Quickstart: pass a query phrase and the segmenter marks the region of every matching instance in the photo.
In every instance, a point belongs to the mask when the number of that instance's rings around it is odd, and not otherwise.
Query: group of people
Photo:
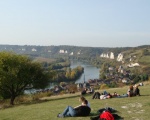
[[[79,100],[81,103],[80,105],[75,107],[69,106],[66,107],[63,112],[58,114],[57,116],[58,118],[69,117],[85,116],[88,116],[89,115],[91,111],[90,104],[85,98],[86,97],[80,96]],[[92,97],[92,99],[107,99],[115,97],[116,98],[130,97],[139,95],[140,97],[140,91],[138,87],[138,85],[134,85],[136,86],[130,86],[126,94],[120,95],[115,92],[112,94],[111,94],[106,91],[102,92],[104,93],[95,92]],[[104,115],[104,113],[100,115],[99,114],[100,118],[101,118],[105,117],[109,115],[109,117],[112,117],[113,116],[108,114],[110,114],[108,110],[107,113],[106,111]],[[111,120],[114,120],[114,117],[113,119],[111,118]],[[104,119],[99,119],[102,120]]]
[[[106,91],[102,92],[104,93],[96,92],[94,93],[92,97],[92,99],[103,99],[116,98],[131,97],[136,96],[140,96],[140,91],[138,87],[140,85],[136,85],[132,86],[132,84],[127,91],[127,93],[122,95],[120,95],[116,92],[115,92],[112,94],[111,94]]]
[[[89,94],[93,94],[94,92],[94,88],[92,87],[88,88],[84,88],[81,92],[81,95]]]
[[[85,98],[86,97],[80,96],[79,101],[81,101],[81,105],[75,107],[69,106],[67,106],[63,112],[58,114],[57,116],[58,118],[71,117],[77,117],[81,116],[79,117],[89,116],[89,115],[91,111],[90,104]],[[91,120],[116,120],[113,118],[117,117],[121,117],[116,114],[112,114],[112,112],[114,109],[107,107],[109,108],[105,108],[98,110],[99,113],[100,114],[94,117],[90,117]]]

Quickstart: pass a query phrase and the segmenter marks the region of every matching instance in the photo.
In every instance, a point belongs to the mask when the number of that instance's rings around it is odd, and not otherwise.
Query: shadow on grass
[[[138,97],[143,96],[150,96],[150,94],[146,94],[148,95],[141,95]]]

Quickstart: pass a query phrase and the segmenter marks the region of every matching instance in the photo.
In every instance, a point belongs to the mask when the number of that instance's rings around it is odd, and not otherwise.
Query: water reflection
[[[73,60],[75,61],[71,61],[71,66],[69,67],[74,68],[76,68],[74,67],[80,66],[84,67],[84,74],[82,74],[80,78],[76,80],[75,84],[76,83],[83,83],[84,81],[84,75],[85,77],[85,81],[88,81],[90,79],[98,79],[99,77],[99,71],[100,69],[86,62],[81,61],[77,61]]]

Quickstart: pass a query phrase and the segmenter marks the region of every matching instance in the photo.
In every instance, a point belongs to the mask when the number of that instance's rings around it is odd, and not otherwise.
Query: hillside
[[[149,74],[149,70],[148,70],[150,67],[150,48],[139,48],[141,49],[136,49],[125,51],[123,52],[124,56],[124,62],[127,64],[134,64],[138,63],[139,65],[139,69],[140,67],[142,71],[148,74]]]
[[[105,62],[118,61],[117,65],[118,64],[122,65],[119,63],[124,62],[122,63],[127,65],[137,63],[140,65],[140,69],[141,69],[147,73],[149,73],[150,63],[150,45],[146,45],[135,47],[118,47],[114,48],[98,47],[91,47],[73,46],[69,46],[65,45],[59,46],[38,46],[30,45],[32,46],[26,45],[23,46],[19,45],[0,45],[0,51],[7,51],[14,52],[18,54],[26,55],[28,56],[35,61],[40,62],[53,62],[55,58],[61,58],[72,59],[85,60],[98,67],[101,67],[102,63]]]
[[[3,120],[52,120],[58,120],[63,118],[58,118],[56,117],[58,113],[62,112],[67,105],[74,106],[81,104],[78,100],[79,96],[78,92],[77,94],[71,95],[54,96],[35,104],[33,103],[25,103],[18,106],[0,110],[0,119]],[[112,107],[116,109],[118,112],[116,113],[125,119],[123,120],[149,120],[150,116],[149,112],[150,110],[150,101],[149,103],[150,96],[149,92],[150,88],[150,86],[149,82],[148,82],[144,84],[144,86],[139,87],[139,88],[141,92],[141,96],[139,96],[128,98],[116,98],[108,99],[104,100],[92,99],[92,95],[89,95],[85,96],[90,103],[92,108],[90,116],[87,117],[69,117],[64,119],[69,120],[90,120],[90,117],[92,117],[98,114],[96,114],[98,109],[106,107]],[[124,87],[125,88],[120,88],[108,89],[107,91],[111,93],[116,92],[120,94],[126,93],[126,92],[128,88]],[[103,90],[99,91],[103,93]]]
[[[18,54],[23,54],[28,55],[34,57],[46,57],[50,58],[53,57],[64,56],[85,57],[93,57],[100,56],[101,53],[106,52],[113,52],[117,57],[118,53],[119,53],[124,51],[133,49],[132,47],[120,47],[115,48],[101,47],[91,47],[73,46],[69,46],[65,45],[59,46],[43,46],[25,45],[0,45],[0,51],[9,51],[14,52]],[[148,44],[147,46],[143,46],[135,47],[134,49],[137,49],[150,48],[150,47]]]

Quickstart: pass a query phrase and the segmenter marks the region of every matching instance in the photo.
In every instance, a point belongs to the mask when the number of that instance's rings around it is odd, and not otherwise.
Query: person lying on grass
[[[69,117],[84,116],[88,116],[90,114],[91,110],[90,106],[89,108],[88,105],[88,101],[85,99],[83,100],[81,105],[73,108],[74,107],[68,106],[66,107],[64,111],[60,114],[60,112],[57,116],[58,118]]]

